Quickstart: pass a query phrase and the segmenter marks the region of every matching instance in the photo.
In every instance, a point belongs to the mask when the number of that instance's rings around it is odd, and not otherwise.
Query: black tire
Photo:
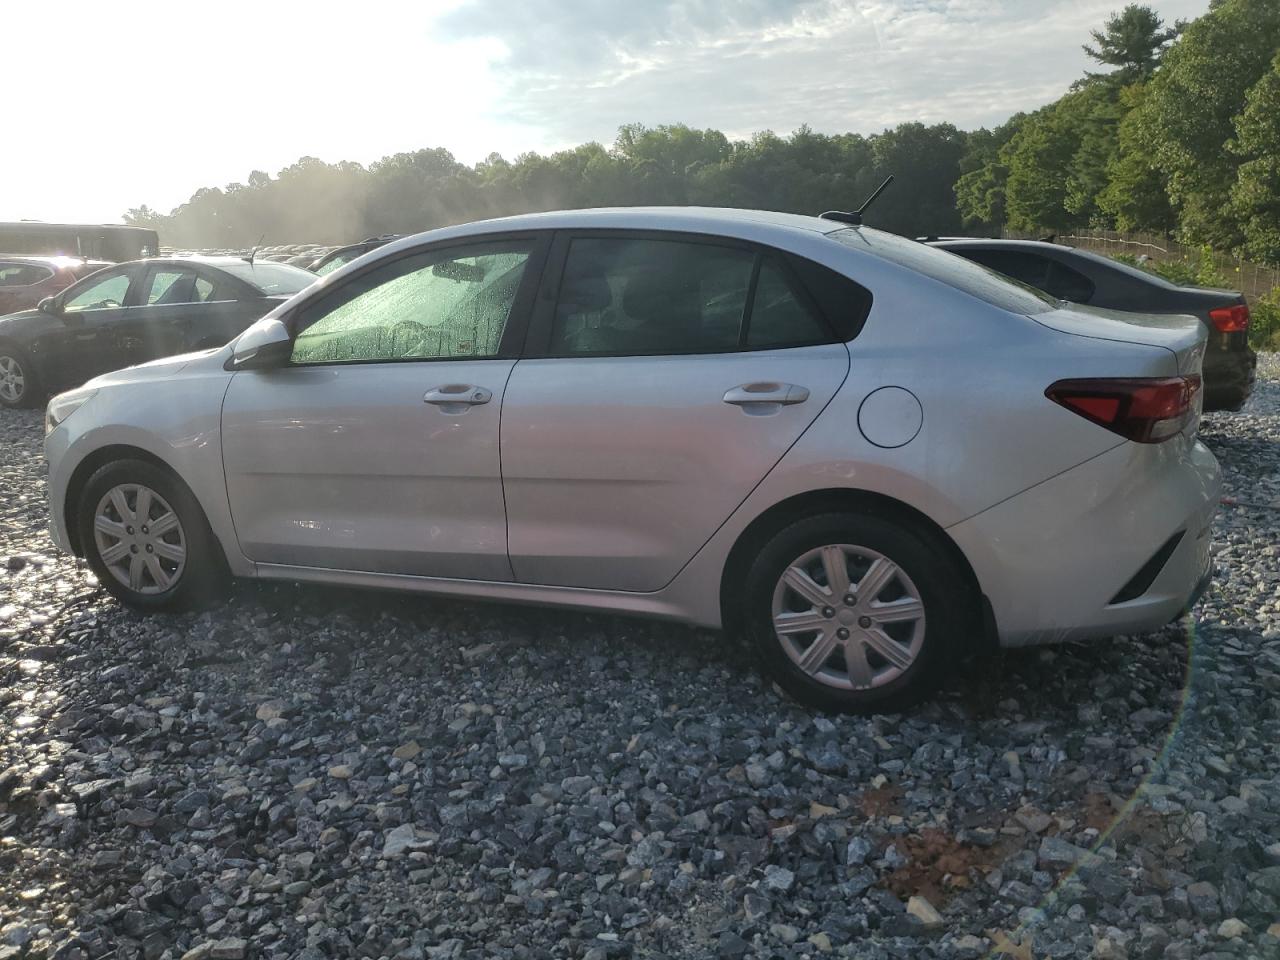
[[[225,557],[201,507],[185,484],[167,469],[142,460],[120,460],[101,467],[90,477],[80,496],[75,522],[84,554],[102,586],[127,605],[146,612],[190,609],[205,606],[224,596],[229,579]],[[149,570],[144,570],[142,589],[137,589],[117,577],[103,555],[95,524],[98,507],[114,488],[143,486],[152,492],[152,515],[159,513],[163,501],[178,519],[177,533],[164,533],[166,539],[178,542],[186,552],[181,567],[157,555],[153,559],[174,579],[162,588]],[[151,563],[140,551],[145,544],[140,532],[147,528],[135,520],[139,539],[130,544],[130,553],[139,556],[147,567]],[[125,526],[130,542],[134,538],[135,524]],[[136,498],[126,505],[136,511],[139,504]],[[122,525],[130,518],[115,512]],[[108,546],[127,542],[122,538]]]
[[[28,408],[38,406],[43,398],[43,389],[33,363],[27,353],[15,345],[7,343],[0,343],[0,377],[7,366],[11,370],[10,364],[16,365],[20,371],[23,383],[19,395],[14,398],[9,390],[0,389],[0,405],[9,408]]]
[[[780,530],[765,543],[751,564],[739,594],[744,634],[756,653],[766,676],[803,704],[823,711],[845,713],[885,713],[906,710],[932,694],[969,639],[977,636],[981,609],[969,577],[944,544],[927,531],[915,529],[897,520],[865,514],[833,513],[803,517]],[[888,558],[907,579],[895,577],[866,601],[918,600],[924,614],[917,638],[915,622],[882,626],[859,615],[885,608],[856,606],[860,578],[845,592],[856,604],[813,609],[819,617],[834,608],[834,619],[824,620],[825,628],[833,631],[848,621],[843,631],[850,644],[863,634],[859,628],[866,626],[901,637],[901,627],[909,638],[893,652],[916,650],[907,666],[895,665],[871,647],[861,646],[875,684],[852,690],[832,685],[844,660],[845,641],[840,641],[816,670],[828,679],[826,683],[800,668],[774,627],[775,592],[784,573],[800,558],[827,545],[847,545]],[[854,554],[844,554],[848,576],[858,575],[858,562],[875,562]],[[796,656],[807,656],[809,640],[800,632],[791,643]],[[794,602],[800,596],[783,590],[780,596]],[[845,677],[853,686],[854,669],[848,668]],[[797,609],[783,605],[782,612]]]

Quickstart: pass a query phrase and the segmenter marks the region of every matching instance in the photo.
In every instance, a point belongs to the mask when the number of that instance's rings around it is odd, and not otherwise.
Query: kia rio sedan
[[[208,601],[230,575],[374,587],[661,616],[743,634],[770,676],[799,699],[822,710],[898,710],[928,694],[956,657],[991,643],[1018,646],[1153,629],[1181,615],[1209,579],[1211,521],[1221,486],[1216,460],[1196,439],[1206,330],[1195,318],[1111,313],[1065,305],[954,255],[889,234],[834,221],[766,212],[685,208],[565,211],[452,227],[398,240],[336,271],[268,314],[228,346],[109,373],[49,402],[46,439],[53,534],[59,546],[87,559],[99,582],[128,605],[154,611]]]

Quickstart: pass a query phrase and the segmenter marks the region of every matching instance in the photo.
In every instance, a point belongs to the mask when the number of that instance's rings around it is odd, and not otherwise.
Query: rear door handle
[[[488,403],[492,398],[492,391],[479,386],[463,384],[447,384],[427,391],[423,398],[425,403],[438,406],[447,411],[451,408],[463,408]]]
[[[773,382],[754,382],[733,387],[724,394],[723,401],[728,404],[746,407],[761,405],[791,405],[803,403],[808,399],[810,394],[807,388],[792,384]]]

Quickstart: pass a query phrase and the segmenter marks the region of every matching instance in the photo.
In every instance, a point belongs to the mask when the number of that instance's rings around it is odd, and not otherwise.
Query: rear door
[[[513,370],[503,407],[502,460],[512,570],[518,582],[636,591],[655,591],[670,581],[796,441],[837,391],[849,369],[849,353],[784,255],[728,240],[623,231],[558,234],[525,355]]]
[[[151,264],[142,285],[142,307],[129,315],[128,322],[117,331],[118,350],[133,363],[224,344],[278,303],[258,296],[244,299],[254,291],[246,285],[217,271],[189,264],[160,262]]]
[[[143,280],[140,304],[121,322],[116,331],[117,349],[130,365],[183,352],[188,342],[187,331],[198,313],[206,308],[205,303],[213,299],[214,284],[186,264],[160,262],[149,265]]]

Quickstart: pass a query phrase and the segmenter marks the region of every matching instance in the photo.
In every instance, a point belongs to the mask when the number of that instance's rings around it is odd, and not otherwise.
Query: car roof
[[[113,265],[111,261],[106,261],[82,258],[73,256],[63,256],[51,255],[47,256],[31,255],[11,255],[0,252],[0,260],[9,263],[26,263],[51,267],[94,265],[106,267]]]
[[[269,260],[264,257],[259,257],[251,264],[248,257],[231,255],[184,255],[178,256],[163,256],[151,258],[145,258],[126,262],[147,265],[153,264],[168,265],[181,265],[185,264],[215,268],[234,266],[245,267],[268,264],[285,267],[290,266],[282,261]]]
[[[231,255],[194,255],[168,256],[162,256],[137,260],[131,262],[144,263],[177,264],[186,263],[216,267],[238,263],[243,264],[248,263],[248,259],[244,257]]]
[[[455,225],[404,237],[378,248],[388,254],[417,246],[425,240],[504,232],[595,229],[641,230],[736,235],[803,231],[813,234],[825,234],[848,228],[849,224],[817,217],[763,210],[687,206],[683,207],[625,207],[577,209],[526,214]]]
[[[1076,248],[1069,245],[1045,241],[990,238],[944,238],[931,238],[925,241],[934,246],[957,247],[984,247],[994,249],[1012,249],[1058,251],[1075,251]]]

